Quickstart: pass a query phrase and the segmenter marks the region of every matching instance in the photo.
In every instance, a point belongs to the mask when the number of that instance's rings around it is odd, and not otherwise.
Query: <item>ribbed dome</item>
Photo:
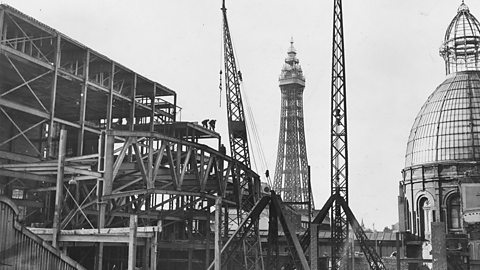
[[[471,14],[469,8],[462,2],[455,16],[448,27],[444,39],[444,41],[440,49],[440,55],[444,58],[446,66],[446,73],[448,74],[459,71],[472,70],[480,70],[480,24],[476,18]]]
[[[480,161],[480,72],[476,71],[465,71],[451,74],[447,78],[430,96],[418,114],[411,130],[407,145],[406,160],[406,167],[434,162],[451,161]]]

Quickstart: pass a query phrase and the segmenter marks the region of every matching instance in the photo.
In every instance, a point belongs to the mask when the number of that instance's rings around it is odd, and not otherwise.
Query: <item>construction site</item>
[[[421,110],[412,128],[407,147],[406,164],[399,182],[398,207],[398,228],[390,232],[368,232],[349,206],[349,174],[344,30],[342,0],[333,0],[331,87],[330,139],[330,174],[330,197],[320,206],[314,206],[304,127],[303,96],[305,77],[292,39],[280,72],[279,85],[282,97],[276,168],[271,182],[269,171],[254,171],[252,164],[252,153],[241,89],[243,79],[234,50],[225,0],[219,6],[222,22],[222,69],[220,73],[220,89],[224,89],[228,135],[215,131],[215,122],[181,121],[176,91],[159,82],[147,78],[9,5],[0,4],[0,269],[93,269],[97,270],[252,269],[412,270],[419,269],[480,269],[480,204],[476,195],[480,190],[480,121],[480,103],[475,100],[480,88],[480,25],[463,1],[448,29],[441,52],[447,67],[447,81],[438,87]],[[429,117],[437,109],[471,117]],[[450,134],[457,140],[463,135],[465,143],[442,147]],[[459,125],[471,128],[456,131]],[[440,125],[446,134],[439,134]]]

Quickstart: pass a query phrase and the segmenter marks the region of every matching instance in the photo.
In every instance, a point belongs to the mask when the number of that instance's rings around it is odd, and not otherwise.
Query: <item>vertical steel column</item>
[[[113,110],[113,95],[114,79],[115,67],[115,63],[112,62],[111,69],[111,73],[109,91],[107,109],[107,116],[106,114],[107,121],[107,125],[106,129],[109,130],[110,130],[112,126]]]
[[[66,149],[67,130],[62,129],[60,133],[59,149],[58,153],[57,172],[56,190],[55,205],[55,209],[53,223],[53,235],[52,243],[55,248],[58,248],[58,238],[60,233],[61,227],[61,216],[63,197],[64,168]]]
[[[153,169],[153,156],[154,148],[153,146],[154,142],[154,138],[150,136],[149,141],[148,163],[147,176],[147,188],[149,189],[154,188]],[[153,87],[151,103],[151,110],[150,131],[153,132],[154,130],[155,122],[155,105],[156,89],[157,87],[155,82],[153,86]],[[147,195],[146,198],[146,207],[149,207],[151,198],[151,195]]]
[[[395,233],[396,237],[396,270],[401,270],[401,257],[400,240],[400,232],[397,232]]]
[[[106,150],[105,148],[105,168],[103,188],[103,194],[101,195],[110,195],[112,191],[113,187],[113,174],[115,158],[114,154],[114,150],[115,136],[109,132],[107,132],[105,138],[106,142],[105,143]]]
[[[188,263],[187,270],[192,270],[192,266],[193,254],[193,250],[190,246],[188,249]]]
[[[176,116],[177,102],[177,95],[175,92],[174,97],[174,102],[173,117],[173,122],[177,121],[176,120]],[[181,122],[181,119],[180,120]]]
[[[51,157],[54,155],[52,147],[53,140],[54,126],[55,108],[56,98],[57,86],[58,72],[60,64],[61,56],[61,36],[57,32],[55,51],[54,68],[51,92],[50,99],[51,97],[50,110],[50,118],[48,134],[47,143],[48,141],[48,156]]]
[[[310,234],[311,238],[310,243],[310,261],[311,269],[318,269],[318,224],[310,224]]]
[[[99,230],[105,227],[105,220],[107,208],[107,202],[103,201],[103,196],[111,194],[113,185],[113,177],[114,155],[114,144],[115,140],[114,136],[106,132],[105,139],[105,170],[104,177],[103,181],[99,181],[97,186],[98,190],[99,205],[98,228]],[[97,270],[102,270],[103,264],[103,252],[104,242],[98,244],[98,261]]]
[[[86,111],[87,99],[88,87],[90,59],[90,50],[87,48],[86,53],[84,67],[84,75],[83,82],[80,99],[80,115],[79,120],[80,128],[78,132],[77,149],[77,155],[79,156],[83,155],[84,142],[85,124]]]
[[[152,269],[150,265],[150,257],[152,245],[152,238],[145,238],[144,250],[143,257],[143,270],[150,270]]]
[[[5,12],[2,8],[0,11],[0,44],[3,44],[3,35],[4,37],[3,33],[4,27],[3,28],[4,24],[4,19],[5,15],[4,17]]]
[[[278,214],[275,207],[273,203],[270,203],[269,208],[269,223],[268,232],[267,255],[267,270],[277,270],[279,263],[279,246],[278,241],[279,237],[278,232],[279,232],[278,227]]]
[[[216,199],[215,204],[215,218],[214,231],[215,235],[214,252],[215,252],[214,267],[215,270],[221,270],[221,237],[220,233],[221,223],[221,209],[222,197],[218,196]]]
[[[131,103],[129,119],[129,130],[134,132],[135,128],[135,115],[136,109],[135,111],[136,104],[136,100],[135,100],[137,89],[137,74],[134,74],[133,79],[132,91],[131,96]],[[129,149],[128,159],[130,163],[131,162],[133,161],[133,146],[130,146]]]
[[[205,229],[206,230],[205,245],[205,269],[209,269],[208,268],[210,264],[210,243],[211,239],[210,228],[208,225]],[[207,211],[205,211],[206,218],[207,222],[211,220],[210,213],[211,204],[207,201]]]
[[[152,96],[151,101],[151,105],[150,122],[150,131],[154,131],[154,127],[155,113],[155,106],[156,88],[156,83],[154,83],[153,86]]]
[[[131,95],[130,100],[131,98],[131,103],[129,121],[129,129],[130,131],[134,131],[135,119],[135,112],[136,100],[135,100],[137,89],[137,74],[134,74],[133,78],[133,82]]]
[[[136,215],[130,215],[130,231],[129,235],[128,252],[128,270],[135,270],[136,268],[136,252],[137,238],[137,234],[138,216]]]
[[[157,263],[158,237],[162,229],[162,221],[160,220],[158,221],[157,222],[157,228],[155,229],[154,236],[151,241],[150,256],[150,269],[155,270],[157,269]]]

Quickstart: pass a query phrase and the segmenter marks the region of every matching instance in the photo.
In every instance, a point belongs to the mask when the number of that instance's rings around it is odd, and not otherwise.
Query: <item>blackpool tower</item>
[[[309,201],[308,171],[308,166],[304,128],[303,105],[303,93],[305,86],[305,80],[292,40],[285,62],[282,68],[279,80],[279,84],[281,91],[281,104],[280,127],[276,165],[273,188],[282,198],[286,202],[299,203],[296,207],[305,209],[309,206],[305,203]]]

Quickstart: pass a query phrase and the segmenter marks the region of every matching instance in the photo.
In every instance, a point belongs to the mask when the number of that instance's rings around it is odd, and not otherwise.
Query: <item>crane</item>
[[[368,245],[368,238],[349,207],[348,200],[348,155],[347,132],[346,82],[345,67],[344,42],[342,0],[334,0],[333,25],[332,65],[331,98],[331,195],[320,211],[312,222],[314,224],[321,224],[327,215],[329,210],[331,215],[331,270],[348,269],[352,269],[349,259],[345,260],[345,255],[348,255],[348,248],[346,244],[349,236],[349,225],[350,225],[372,270],[384,270],[386,269],[380,257],[373,248]],[[310,227],[304,233],[300,240],[303,251],[306,252],[310,244]]]
[[[238,70],[228,23],[225,0],[222,1],[223,29],[224,72],[226,93],[226,102],[228,126],[230,150],[232,158],[251,169],[251,164],[246,124],[246,120],[244,111],[240,86],[242,80],[242,72]],[[237,260],[244,264],[244,269],[263,269],[263,263],[261,254],[258,221],[252,225],[252,228],[247,231],[248,235],[243,238],[243,259]],[[237,221],[242,220],[253,207],[259,198],[259,193],[260,183],[259,179],[253,179],[239,171],[236,174],[240,182],[239,185],[242,196],[239,200],[239,206],[236,211],[238,216]]]
[[[348,155],[347,130],[346,82],[344,46],[343,19],[342,0],[334,0],[333,25],[332,64],[331,99],[331,196],[337,194],[341,196],[348,206]],[[347,216],[337,200],[332,207],[331,216],[332,224],[331,228],[332,254],[332,269],[336,270],[341,268],[342,255],[345,253],[345,244],[349,235],[349,230]]]
[[[225,4],[225,0],[223,0],[222,10],[223,18],[223,36],[224,54],[225,82],[226,90],[227,112],[229,137],[231,156],[236,160],[243,163],[248,167],[251,167],[245,117],[241,93],[240,87],[240,83],[242,80],[242,76],[240,71],[237,67],[234,51],[229,28]]]

